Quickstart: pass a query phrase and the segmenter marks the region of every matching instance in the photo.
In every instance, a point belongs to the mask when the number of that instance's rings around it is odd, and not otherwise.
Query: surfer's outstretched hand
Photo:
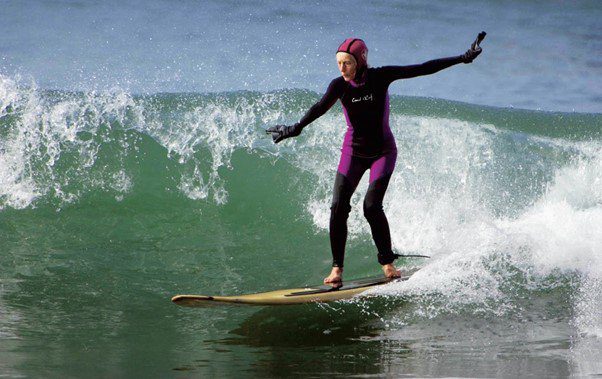
[[[296,124],[291,126],[281,125],[277,125],[266,129],[266,133],[271,134],[274,143],[278,143],[283,140],[289,138],[299,136],[302,130],[302,128],[298,125],[300,124]]]
[[[462,59],[463,63],[470,63],[482,52],[482,48],[480,46],[481,41],[485,38],[486,34],[486,32],[482,31],[483,32],[479,33],[476,39],[472,44],[470,48],[462,55]]]

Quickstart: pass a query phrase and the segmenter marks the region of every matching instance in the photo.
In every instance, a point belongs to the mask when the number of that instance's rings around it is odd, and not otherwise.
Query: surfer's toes
[[[324,279],[324,284],[332,286],[336,288],[341,287],[342,285],[342,277],[340,276],[329,276]]]
[[[342,286],[342,284],[343,284],[341,279],[337,280],[329,280],[329,278],[325,278],[324,280],[324,284],[327,285],[331,286],[334,288],[338,288]]]
[[[401,270],[395,268],[394,266],[390,265],[386,265],[382,267],[386,278],[397,278],[401,277]]]
[[[385,274],[385,277],[391,279],[393,279],[401,277],[401,275],[399,271],[398,272],[389,274]]]

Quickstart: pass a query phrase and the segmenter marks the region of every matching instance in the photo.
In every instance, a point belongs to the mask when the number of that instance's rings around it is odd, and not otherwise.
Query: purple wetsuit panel
[[[397,151],[395,150],[389,152],[375,160],[370,167],[370,172],[369,183],[372,183],[377,180],[387,175],[392,174],[395,167],[397,156]]]
[[[374,181],[391,174],[394,170],[397,156],[397,150],[392,150],[379,157],[368,158],[360,157],[355,157],[345,152],[342,153],[340,159],[337,171],[346,177],[354,187],[358,184],[365,171],[370,168],[369,184],[374,182]]]

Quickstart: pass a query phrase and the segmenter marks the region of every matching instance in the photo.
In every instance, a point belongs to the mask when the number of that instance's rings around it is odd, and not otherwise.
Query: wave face
[[[46,91],[12,77],[0,76],[0,228],[4,276],[45,277],[48,265],[58,264],[57,251],[83,257],[103,267],[108,241],[127,244],[129,250],[146,252],[143,271],[175,273],[188,265],[204,265],[205,286],[227,269],[231,277],[222,289],[250,291],[266,285],[260,278],[278,275],[282,263],[299,266],[299,272],[289,277],[300,281],[319,264],[327,267],[329,259],[327,236],[331,190],[345,126],[339,105],[308,127],[298,139],[274,145],[263,130],[269,125],[296,122],[320,95],[309,91],[244,92],[136,95],[121,91],[101,92]],[[412,299],[413,311],[393,316],[391,323],[405,325],[449,314],[502,316],[534,311],[530,302],[553,291],[565,306],[561,312],[582,336],[602,337],[600,310],[602,303],[602,115],[596,114],[555,113],[494,108],[434,99],[393,96],[391,100],[391,125],[400,153],[384,206],[390,221],[394,248],[399,253],[415,251],[433,256],[409,282],[376,290],[375,294]],[[350,275],[374,274],[375,262],[368,226],[361,213],[361,202],[367,186],[364,178],[352,200],[348,262]],[[245,278],[241,271],[224,266],[229,259],[245,269]],[[280,251],[276,263],[266,258],[266,252]],[[291,285],[283,277],[270,285]],[[47,251],[36,258],[35,250]]]

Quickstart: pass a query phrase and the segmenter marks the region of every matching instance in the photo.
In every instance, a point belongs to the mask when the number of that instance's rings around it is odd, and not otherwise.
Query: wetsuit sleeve
[[[385,81],[392,82],[399,79],[403,79],[432,74],[449,67],[463,62],[462,56],[456,56],[454,57],[442,58],[428,61],[424,63],[420,64],[404,66],[390,66],[380,67],[379,72]]]
[[[301,119],[298,124],[301,128],[306,126],[327,112],[341,96],[343,90],[341,81],[337,78],[332,81],[329,86],[326,92],[319,101],[312,106]]]

